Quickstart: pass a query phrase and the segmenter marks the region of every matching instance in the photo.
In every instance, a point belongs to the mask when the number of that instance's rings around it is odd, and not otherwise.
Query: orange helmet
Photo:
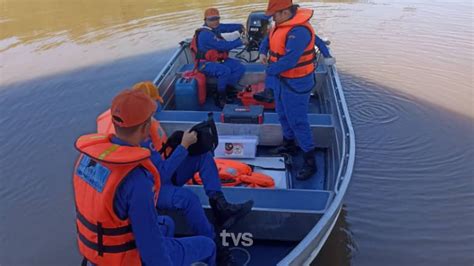
[[[282,10],[286,9],[292,6],[293,5],[292,0],[269,0],[267,9],[265,15],[267,16],[271,16],[275,13]]]
[[[154,114],[157,108],[157,104],[147,95],[143,91],[135,90],[124,90],[114,97],[111,107],[112,120],[115,125],[126,128],[136,126],[142,124]]]
[[[204,14],[204,18],[207,19],[212,18],[216,18],[220,17],[220,13],[219,13],[218,9],[214,8],[209,8],[205,10]]]

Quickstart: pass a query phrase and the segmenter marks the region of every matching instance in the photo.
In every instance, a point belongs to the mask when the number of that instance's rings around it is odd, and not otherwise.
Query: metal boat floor
[[[306,189],[325,190],[326,184],[326,180],[327,166],[326,161],[328,149],[317,148],[315,153],[315,157],[318,170],[312,177],[307,180],[302,181],[295,178],[298,172],[302,168],[303,162],[303,155],[302,151],[295,155],[290,157],[292,168],[290,169],[291,177],[291,188],[296,189]],[[275,147],[269,146],[258,146],[257,152],[257,156],[262,157],[270,156],[269,150]]]

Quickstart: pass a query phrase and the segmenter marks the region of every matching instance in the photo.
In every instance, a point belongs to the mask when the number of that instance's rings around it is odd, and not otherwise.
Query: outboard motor
[[[271,21],[271,17],[266,16],[264,11],[254,11],[249,14],[247,21],[247,31],[249,43],[247,48],[249,52],[252,51],[258,51],[260,44],[268,33],[268,30],[270,26]]]

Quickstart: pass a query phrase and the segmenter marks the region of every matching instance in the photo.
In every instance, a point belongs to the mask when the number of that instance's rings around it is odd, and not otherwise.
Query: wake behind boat
[[[154,115],[168,135],[177,130],[187,130],[197,123],[207,119],[210,111],[217,124],[220,144],[216,150],[216,157],[241,161],[253,166],[253,171],[272,177],[274,181],[274,188],[262,188],[258,186],[248,186],[244,184],[224,187],[224,192],[230,201],[237,202],[252,198],[255,202],[253,211],[228,232],[238,237],[237,242],[229,236],[227,240],[231,246],[236,245],[232,252],[241,264],[250,265],[294,265],[309,264],[316,256],[324,244],[334,226],[342,207],[342,201],[351,178],[355,155],[354,134],[338,73],[335,65],[325,65],[323,59],[318,52],[315,71],[317,84],[312,93],[308,115],[312,132],[317,148],[315,154],[318,170],[312,177],[303,181],[295,178],[303,163],[302,152],[292,155],[275,157],[269,151],[282,141],[281,127],[276,113],[268,105],[263,113],[263,108],[252,102],[252,94],[264,87],[265,73],[266,66],[256,61],[257,51],[249,46],[232,50],[230,57],[241,60],[245,67],[245,73],[239,84],[245,89],[239,92],[239,101],[234,105],[226,105],[223,110],[215,105],[213,95],[216,88],[216,79],[208,78],[204,86],[205,96],[199,91],[198,82],[189,75],[195,66],[189,40],[184,40],[154,80],[164,100],[162,111]],[[198,195],[209,217],[213,219],[204,190],[195,184],[187,187]],[[182,235],[191,234],[182,216],[171,213],[176,222],[176,233]],[[260,19],[257,11],[248,16],[247,29],[250,34],[253,21]],[[245,245],[238,245],[243,236],[251,237],[251,241],[247,241]],[[221,234],[222,239],[227,237]]]

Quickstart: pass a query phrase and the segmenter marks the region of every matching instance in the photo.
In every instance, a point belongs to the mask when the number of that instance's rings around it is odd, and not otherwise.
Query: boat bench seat
[[[252,199],[254,203],[253,211],[235,225],[230,231],[241,232],[248,232],[252,233],[254,239],[278,240],[283,241],[299,241],[304,238],[324,213],[335,195],[332,191],[316,190],[270,189],[260,189],[244,188],[238,187],[234,188],[224,187],[223,190],[226,197],[230,202],[241,202]],[[187,186],[187,188],[193,191],[199,198],[210,220],[214,220],[211,212],[206,194],[201,186]],[[176,223],[176,233],[186,235],[191,234],[188,227],[185,222],[184,217],[174,212],[167,212],[167,214],[172,215]]]
[[[217,123],[219,134],[226,135],[254,135],[259,137],[259,145],[278,145],[282,138],[281,127],[276,113],[272,112],[264,112],[264,124],[244,124]],[[186,111],[164,110],[155,114],[155,118],[159,120],[165,131],[168,135],[177,130],[185,130],[191,127],[195,124],[201,121],[207,120],[208,111]],[[315,140],[316,147],[328,148],[331,144],[329,141],[334,133],[334,122],[331,114],[320,114],[310,113],[308,119],[314,136],[318,136]],[[221,112],[214,112],[214,120],[219,123]]]
[[[155,114],[155,118],[159,120],[161,123],[172,122],[189,122],[193,123],[208,119],[207,118],[208,111],[182,111],[168,110],[164,110]],[[308,119],[310,124],[319,126],[324,127],[333,127],[332,115],[328,114],[308,114]],[[273,112],[265,112],[264,117],[264,125],[269,124],[279,124],[278,115]],[[221,112],[214,112],[214,120],[219,123],[221,116]]]

